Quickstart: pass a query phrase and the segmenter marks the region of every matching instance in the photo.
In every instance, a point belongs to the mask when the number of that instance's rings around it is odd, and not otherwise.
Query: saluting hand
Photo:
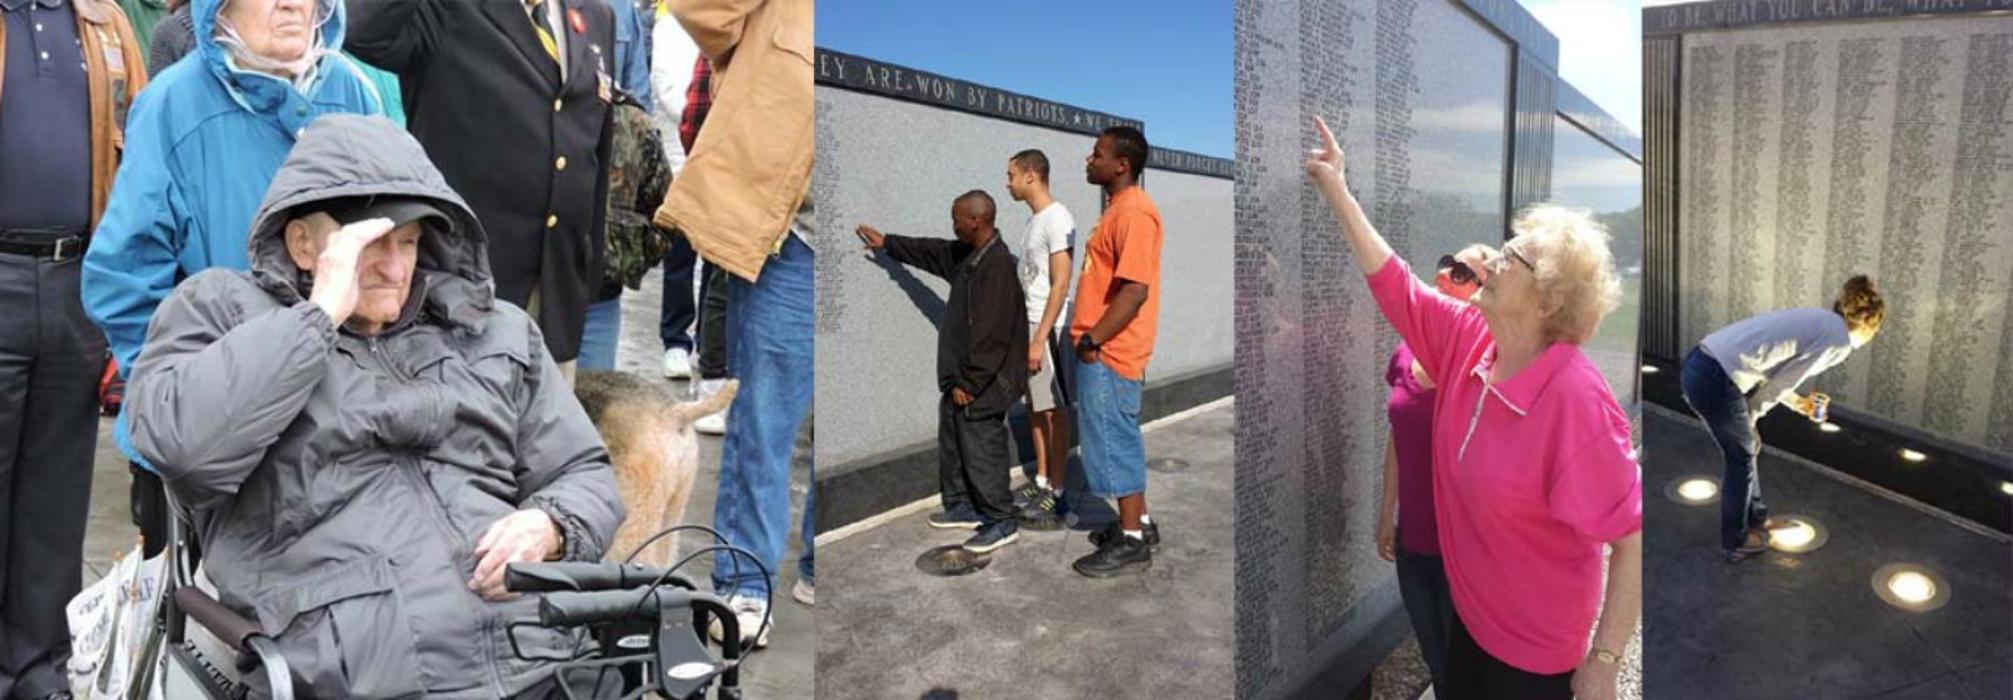
[[[390,220],[385,218],[373,218],[349,224],[328,236],[316,257],[310,301],[320,306],[339,328],[354,311],[360,297],[358,260],[363,250],[395,228]]]

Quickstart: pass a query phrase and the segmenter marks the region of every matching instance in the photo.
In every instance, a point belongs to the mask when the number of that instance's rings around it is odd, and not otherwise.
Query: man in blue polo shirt
[[[98,427],[95,387],[106,361],[106,339],[85,315],[79,298],[80,258],[104,206],[117,163],[116,145],[127,107],[146,80],[136,40],[120,8],[107,0],[0,0],[0,170],[0,316],[8,320],[0,325],[0,698],[68,698],[64,667],[71,650],[64,607],[81,587],[83,545]]]

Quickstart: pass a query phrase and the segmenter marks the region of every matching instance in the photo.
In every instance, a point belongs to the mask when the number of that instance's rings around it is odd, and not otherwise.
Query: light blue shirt
[[[1748,318],[1713,332],[1700,342],[1700,347],[1718,362],[1739,390],[1748,396],[1751,418],[1758,420],[1777,404],[1797,399],[1796,390],[1802,382],[1844,361],[1853,349],[1844,318],[1828,309],[1798,308],[1767,313]]]

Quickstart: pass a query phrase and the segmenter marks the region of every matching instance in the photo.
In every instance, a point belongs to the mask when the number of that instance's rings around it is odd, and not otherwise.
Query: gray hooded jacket
[[[560,374],[526,313],[493,297],[482,227],[408,134],[383,118],[332,114],[309,126],[274,178],[249,234],[250,273],[212,268],[183,282],[159,309],[132,375],[128,398],[134,444],[194,519],[220,599],[277,638],[296,675],[318,697],[498,697],[545,680],[551,668],[514,657],[505,624],[536,618],[536,596],[492,604],[469,590],[476,544],[492,523],[518,509],[542,509],[562,529],[566,559],[598,559],[624,516],[602,442]],[[306,296],[311,286],[284,249],[284,224],[303,204],[374,193],[426,197],[453,221],[423,234],[411,298],[401,319],[373,338],[338,329]],[[531,627],[514,635],[527,656],[565,656],[574,650],[574,637]]]

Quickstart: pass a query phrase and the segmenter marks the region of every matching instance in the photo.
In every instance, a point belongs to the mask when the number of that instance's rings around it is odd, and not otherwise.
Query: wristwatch
[[[1093,341],[1089,333],[1087,332],[1079,337],[1076,347],[1077,352],[1080,354],[1087,352],[1097,351],[1101,348],[1101,344]]]
[[[1596,648],[1592,650],[1594,659],[1601,663],[1611,665],[1618,663],[1620,657],[1613,652],[1604,649]]]

